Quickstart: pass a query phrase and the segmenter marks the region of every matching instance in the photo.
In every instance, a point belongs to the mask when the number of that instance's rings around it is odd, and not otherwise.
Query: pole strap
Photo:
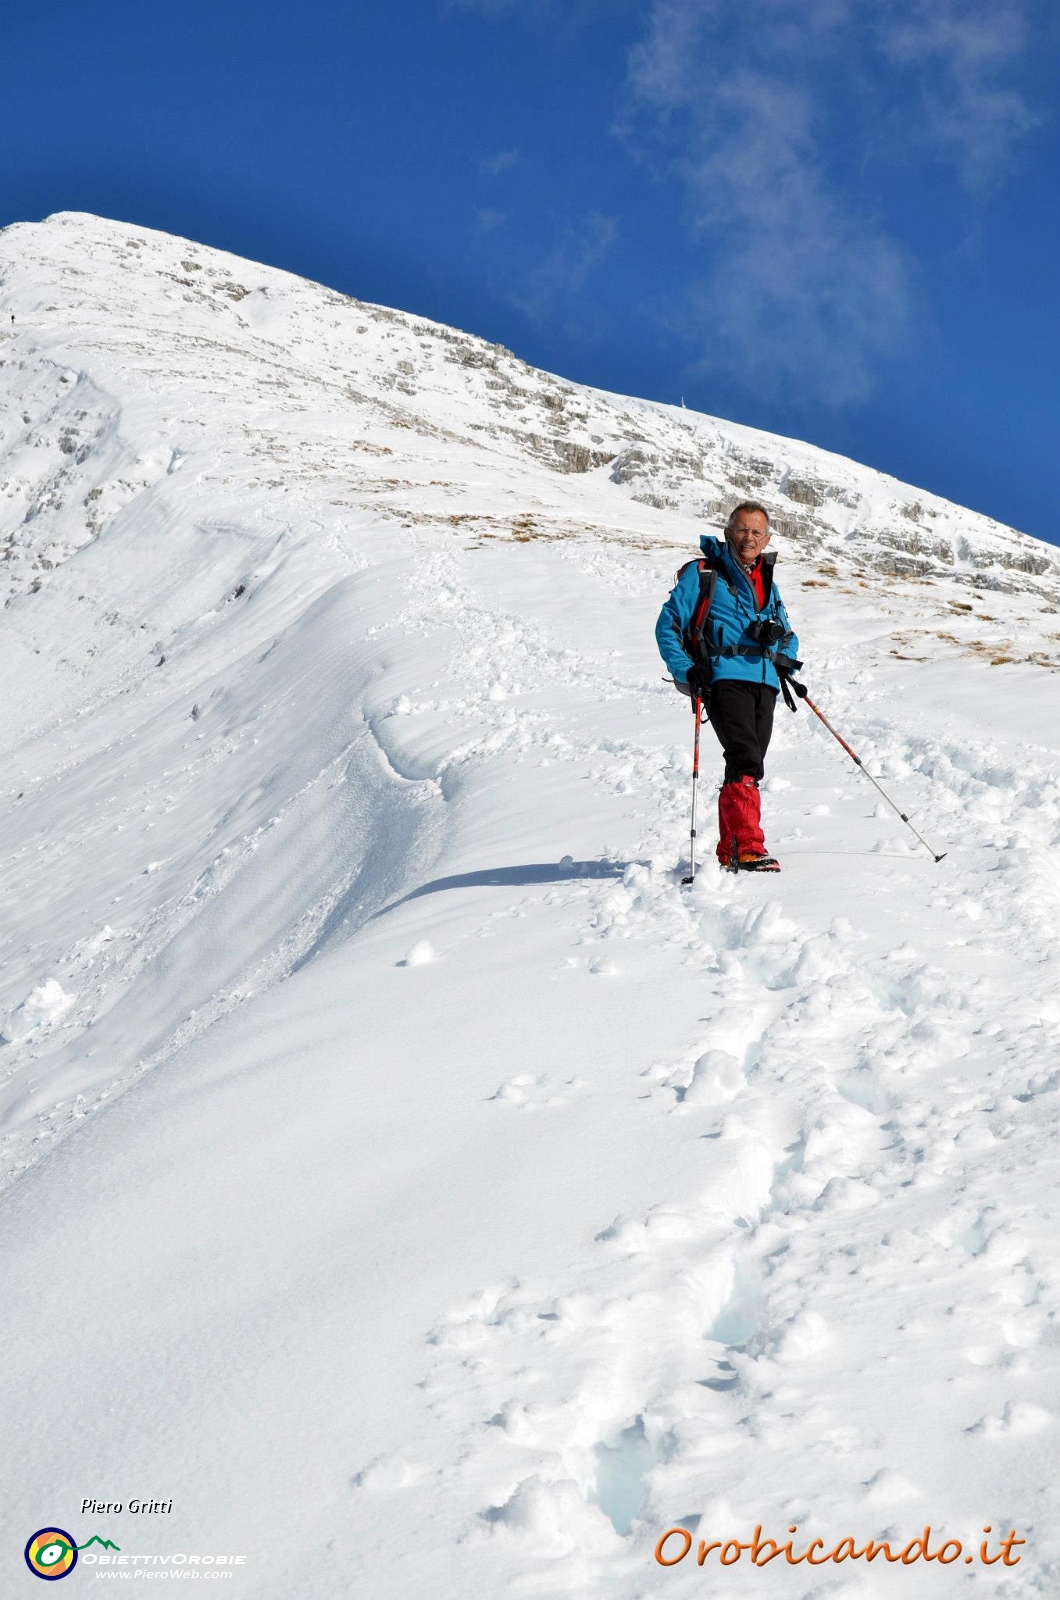
[[[792,676],[791,672],[780,667],[776,666],[785,703],[789,710],[794,713],[797,709],[792,692],[801,699],[805,699],[812,709],[817,709],[809,699],[806,687]]]

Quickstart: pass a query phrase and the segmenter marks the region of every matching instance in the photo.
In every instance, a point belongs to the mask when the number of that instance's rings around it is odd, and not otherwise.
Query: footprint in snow
[[[1006,1436],[1026,1436],[1040,1432],[1051,1425],[1052,1417],[1048,1410],[1031,1402],[1007,1402],[1001,1417],[986,1416],[967,1430],[969,1434],[990,1438]]]
[[[544,1074],[520,1074],[502,1083],[489,1100],[525,1109],[532,1109],[563,1104],[571,1091],[576,1091],[584,1086],[586,1080],[576,1075],[559,1083]]]
[[[429,1475],[429,1469],[425,1464],[396,1455],[378,1457],[353,1477],[352,1487],[379,1491],[408,1488],[422,1483]]]
[[[880,1470],[864,1484],[865,1493],[864,1498],[870,1505],[883,1506],[899,1505],[920,1499],[919,1491],[900,1473],[894,1470],[885,1468]]]

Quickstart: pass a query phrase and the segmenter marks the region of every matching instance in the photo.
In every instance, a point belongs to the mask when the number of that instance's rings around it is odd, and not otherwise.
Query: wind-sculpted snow
[[[77,1522],[83,1495],[172,1497],[172,1548],[246,1550],[231,1592],[266,1596],[665,1595],[767,1592],[789,1598],[907,1593],[1053,1595],[1060,1572],[1054,1508],[1060,1296],[1055,1254],[1060,1066],[1056,552],[826,452],[685,412],[577,388],[481,341],[177,239],[70,215],[0,235],[0,483],[4,944],[0,1014],[4,1175],[4,1419],[20,1450],[4,1498],[24,1541],[45,1516],[131,1551],[146,1537],[127,1517]],[[675,567],[748,491],[777,512],[778,579],[803,642],[811,693],[946,860],[936,866],[814,718],[780,712],[763,797],[779,880],[702,873],[683,890],[691,761],[688,708],[663,678],[651,630]],[[746,1542],[759,1522],[770,1537],[876,1540],[1026,1538],[1017,1568],[849,1566],[657,1565],[652,1550],[667,1528]],[[718,754],[705,738],[705,830]]]

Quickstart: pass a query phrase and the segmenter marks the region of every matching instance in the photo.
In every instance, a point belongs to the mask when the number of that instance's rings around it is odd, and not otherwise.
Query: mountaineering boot
[[[746,775],[738,780],[724,784],[719,794],[719,840],[716,853],[722,868],[733,871],[779,871],[779,864],[767,853],[760,820],[760,796],[756,779]]]
[[[781,870],[779,864],[775,858],[767,854],[760,855],[746,855],[738,858],[735,870],[740,871],[763,872],[777,872]]]

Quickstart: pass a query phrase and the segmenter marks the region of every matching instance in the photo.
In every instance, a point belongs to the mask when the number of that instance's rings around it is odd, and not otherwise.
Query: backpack
[[[718,577],[718,568],[702,556],[695,563],[699,573],[699,595],[691,618],[682,636],[681,644],[698,668],[709,670],[711,653],[709,627],[711,607]],[[675,575],[675,586],[692,565],[692,561],[684,564]],[[732,582],[725,576],[728,587],[735,593]]]

